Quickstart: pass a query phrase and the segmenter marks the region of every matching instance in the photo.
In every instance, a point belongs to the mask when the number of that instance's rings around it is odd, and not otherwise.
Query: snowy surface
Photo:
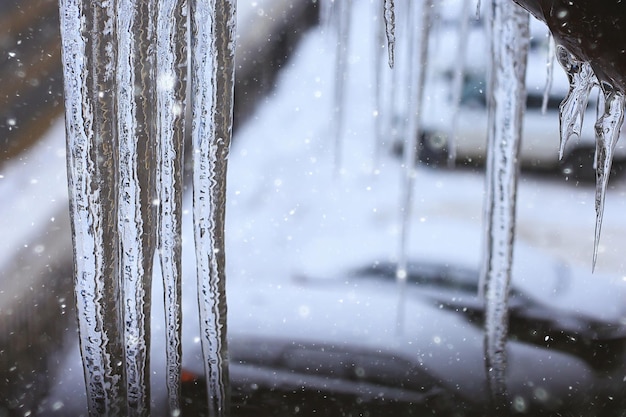
[[[348,61],[346,120],[343,141],[343,166],[338,176],[334,175],[331,131],[334,39],[322,30],[313,30],[305,39],[279,78],[277,87],[235,136],[229,162],[227,225],[228,292],[232,330],[238,325],[245,327],[250,314],[282,315],[282,309],[270,311],[250,307],[253,301],[260,303],[306,291],[299,283],[307,277],[333,278],[347,268],[397,258],[401,169],[399,160],[387,152],[381,157],[379,166],[374,167],[374,79],[372,60],[374,33],[370,1],[357,1],[355,11],[351,50]],[[594,188],[568,182],[557,176],[524,175],[519,183],[517,234],[516,268],[521,269],[550,264],[546,256],[577,268],[587,281],[577,280],[578,289],[554,303],[609,317],[622,312],[598,312],[596,299],[615,299],[606,281],[618,283],[626,279],[623,251],[626,247],[626,183],[622,178],[611,182],[608,193],[597,267],[597,276],[591,276],[594,223]],[[475,267],[480,263],[484,178],[481,171],[419,169],[415,183],[413,223],[409,245],[410,256]],[[0,229],[3,233],[0,267],[4,269],[10,255],[20,248],[54,216],[66,196],[61,122],[52,129],[48,138],[20,160],[0,167]],[[193,289],[195,284],[190,208],[184,238],[185,344],[197,331]],[[69,357],[66,386],[81,382],[81,368]],[[160,306],[159,285],[154,286],[153,305]],[[156,309],[154,330],[158,337],[161,310]],[[153,360],[158,371],[164,352],[155,352]],[[311,303],[319,303],[321,299],[314,294],[308,296]],[[537,281],[520,284],[536,290]],[[297,304],[296,316],[306,304]],[[186,352],[200,348],[192,346]]]

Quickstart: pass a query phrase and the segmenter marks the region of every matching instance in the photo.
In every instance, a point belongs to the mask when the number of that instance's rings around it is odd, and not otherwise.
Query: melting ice
[[[396,43],[395,34],[395,6],[393,0],[384,0],[384,19],[388,50],[388,63],[390,68],[394,68],[395,41]]]
[[[492,59],[489,104],[489,121],[485,208],[485,256],[481,277],[485,300],[485,352],[487,377],[496,404],[506,402],[506,341],[508,330],[508,315],[507,306],[512,269],[517,187],[519,170],[519,154],[523,116],[526,96],[525,85],[526,64],[529,45],[529,19],[527,13],[508,0],[492,1],[491,16],[491,34],[491,50]]]
[[[202,341],[211,416],[228,414],[228,383],[225,334],[224,249],[223,232],[226,159],[232,128],[232,107],[235,10],[233,1],[188,2],[184,0],[96,2],[85,0],[60,0],[63,66],[65,90],[68,178],[74,247],[75,285],[81,353],[87,390],[89,415],[150,415],[150,334],[152,267],[157,248],[165,287],[167,380],[170,412],[173,416],[180,411],[181,260],[182,172],[188,37],[191,41],[193,86],[191,102],[193,112],[194,210]],[[189,15],[192,26],[189,37],[186,23]]]
[[[578,134],[583,123],[582,115],[586,106],[591,88],[597,85],[600,89],[600,101],[606,104],[600,108],[596,129],[596,226],[593,261],[595,267],[603,215],[605,195],[613,157],[613,151],[621,129],[624,110],[624,94],[626,90],[626,62],[623,52],[623,35],[625,27],[626,5],[622,1],[608,2],[554,2],[543,0],[514,0],[536,17],[546,23],[557,44],[557,55],[570,80],[570,91],[561,108],[561,153],[567,139],[573,134]]]

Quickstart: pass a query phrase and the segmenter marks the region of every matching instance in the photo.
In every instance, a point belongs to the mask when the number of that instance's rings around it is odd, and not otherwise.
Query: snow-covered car
[[[432,259],[412,261],[407,270],[407,284],[402,297],[395,281],[395,263],[375,261],[332,277],[299,277],[289,284],[283,283],[270,293],[267,286],[232,288],[229,308],[230,360],[233,415],[314,416],[357,415],[407,415],[478,416],[491,415],[484,357],[483,302],[477,298],[478,272],[473,266],[449,264]],[[624,406],[620,396],[626,355],[626,309],[622,306],[626,288],[623,283],[575,270],[526,248],[520,248],[519,257],[533,262],[517,262],[511,297],[507,382],[513,415],[584,415],[611,416]],[[183,387],[186,412],[196,416],[203,409],[205,388],[198,352],[185,360],[186,381]]]

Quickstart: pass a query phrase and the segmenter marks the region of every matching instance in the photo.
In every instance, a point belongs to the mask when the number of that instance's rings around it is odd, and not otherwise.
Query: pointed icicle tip
[[[383,0],[385,29],[386,33],[388,50],[388,64],[390,68],[394,69],[395,57],[395,7],[394,0]]]
[[[596,221],[594,242],[593,269],[595,269],[602,225],[606,192],[610,175],[614,150],[620,135],[620,130],[623,123],[626,101],[624,93],[611,89],[609,86],[603,85],[605,104],[604,112],[595,125],[596,135],[596,195],[595,199]]]

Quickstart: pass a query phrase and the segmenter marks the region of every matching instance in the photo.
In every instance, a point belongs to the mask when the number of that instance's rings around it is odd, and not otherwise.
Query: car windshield
[[[569,88],[567,77],[557,65],[551,91],[545,90],[550,39],[545,25],[533,19],[526,79],[526,108],[520,153],[513,264],[506,313],[506,408],[495,413],[485,343],[487,316],[484,291],[485,213],[490,58],[487,5],[469,19],[463,44],[462,0],[435,0],[429,27],[428,65],[423,65],[425,84],[418,121],[411,121],[409,104],[415,100],[410,50],[409,2],[395,2],[395,68],[390,68],[383,1],[239,0],[237,6],[233,136],[229,151],[225,209],[226,332],[228,377],[223,383],[232,416],[403,416],[566,415],[621,416],[626,408],[623,392],[626,359],[626,270],[624,265],[626,184],[621,173],[626,153],[623,141],[616,144],[597,259],[593,272],[596,196],[595,95],[582,111],[584,126],[559,155],[559,107]],[[0,262],[0,416],[88,416],[88,395],[97,396],[86,378],[81,352],[79,324],[97,329],[86,341],[106,345],[120,322],[85,323],[77,310],[77,300],[89,290],[79,291],[73,257],[90,256],[99,248],[76,247],[68,207],[68,156],[77,150],[66,145],[59,9],[57,0],[0,0],[0,206],[0,230],[4,232]],[[156,246],[146,312],[151,341],[147,346],[149,415],[209,416],[210,401],[198,304],[207,290],[197,283],[194,209],[192,131],[211,122],[193,124],[189,101],[172,105],[171,113],[187,120],[182,184],[182,231],[174,244],[182,253],[182,330],[180,410],[169,411],[166,309],[161,246]],[[119,205],[128,201],[116,172],[120,161],[94,168],[103,184],[90,184],[91,201],[105,194],[119,195]],[[84,221],[96,225],[139,222],[138,218],[93,212]],[[95,121],[110,121],[105,87],[93,112]],[[128,376],[121,361],[101,371],[115,382]],[[157,92],[177,83],[167,73],[154,76]],[[102,244],[113,248],[122,233],[116,228]],[[98,42],[88,44],[92,53],[110,52]],[[407,172],[411,172],[411,200],[405,200]],[[106,149],[106,130],[92,136]],[[116,292],[94,294],[95,305]],[[95,79],[87,78],[84,88],[101,87]],[[115,137],[123,134],[124,123],[114,125]],[[78,2],[106,8],[110,2]],[[142,98],[138,84],[129,96]],[[160,208],[165,197],[150,202]],[[136,301],[120,297],[118,304]]]

